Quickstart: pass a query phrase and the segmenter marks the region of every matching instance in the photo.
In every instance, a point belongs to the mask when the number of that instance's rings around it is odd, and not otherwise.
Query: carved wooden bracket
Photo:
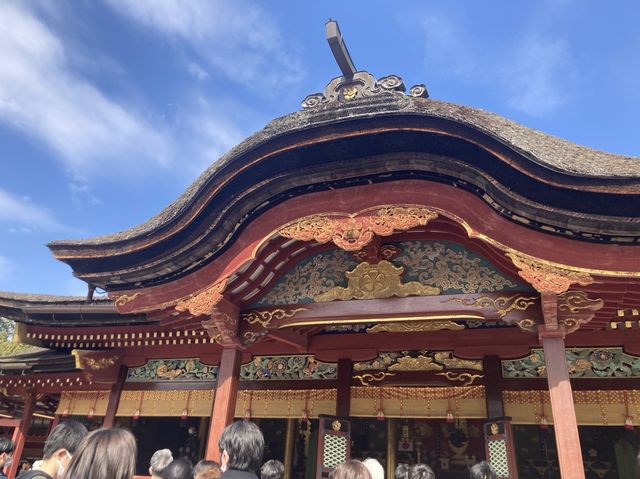
[[[241,347],[242,343],[238,336],[238,327],[239,309],[236,305],[225,299],[221,298],[213,309],[208,320],[204,320],[201,324],[215,342],[225,347]]]
[[[551,293],[560,294],[565,292],[574,284],[585,286],[593,283],[593,278],[587,273],[547,262],[541,260],[518,252],[507,252],[506,254],[520,271],[518,272],[519,276],[532,285],[539,293]]]
[[[562,337],[577,330],[584,324],[589,323],[597,311],[603,307],[604,301],[599,298],[591,299],[584,291],[568,291],[558,295],[550,293],[542,293],[542,307],[544,318],[544,325],[538,326],[539,338],[554,337]]]
[[[183,312],[188,311],[195,316],[205,315],[209,316],[213,314],[219,302],[223,299],[223,295],[229,278],[224,278],[206,289],[186,299],[179,302],[175,307],[176,311]]]
[[[117,379],[122,357],[124,353],[123,349],[95,351],[74,349],[70,352],[75,358],[76,368],[81,369],[87,380],[95,383],[110,384],[114,383]]]

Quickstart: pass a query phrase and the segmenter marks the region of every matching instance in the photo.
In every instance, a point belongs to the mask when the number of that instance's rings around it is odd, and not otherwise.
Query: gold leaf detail
[[[494,299],[487,296],[478,297],[480,298],[465,300],[467,299],[454,298],[448,301],[461,303],[462,304],[468,306],[484,308],[492,308],[497,312],[500,319],[504,318],[510,311],[517,310],[522,311],[527,310],[530,306],[534,304],[537,297],[525,297],[517,294],[509,297],[499,297]]]
[[[567,291],[573,284],[578,284],[584,286],[594,283],[593,278],[588,274],[564,266],[558,265],[526,255],[516,252],[507,252],[506,254],[520,271],[518,272],[519,276],[529,283],[539,292],[546,292],[560,294]]]
[[[188,310],[192,314],[195,316],[204,315],[209,315],[213,314],[215,307],[222,299],[224,291],[226,287],[228,278],[225,278],[205,290],[179,302],[175,307],[176,311],[183,312]]]
[[[277,319],[277,320],[291,317],[299,312],[304,311],[308,308],[296,308],[294,309],[286,309],[264,310],[252,310],[242,314],[242,319],[249,324],[255,324],[257,323],[266,328],[270,324],[273,319]]]
[[[370,373],[367,373],[359,375],[352,376],[356,379],[358,379],[363,386],[370,386],[370,383],[375,382],[379,382],[385,379],[386,377],[395,375],[395,373],[379,372],[374,374]]]
[[[423,285],[415,280],[402,284],[401,275],[404,271],[404,267],[397,267],[388,261],[383,260],[376,264],[365,262],[359,264],[351,271],[344,272],[349,284],[345,287],[333,287],[326,292],[318,295],[314,299],[318,302],[324,302],[336,300],[367,299],[380,299],[394,296],[403,297],[415,295],[424,296],[441,294],[439,288]]]
[[[115,300],[114,302],[115,306],[122,306],[132,301],[136,298],[143,295],[142,294],[141,292],[137,292],[132,294],[131,295],[127,294],[118,295]]]
[[[447,377],[446,378],[451,381],[459,381],[463,383],[463,386],[467,386],[473,384],[476,380],[485,377],[481,374],[459,373],[448,371],[446,372],[436,373],[436,375]]]
[[[522,319],[514,322],[521,330],[528,332],[537,332],[537,324],[534,320],[530,319],[526,318],[528,319]]]
[[[389,366],[388,370],[401,371],[425,371],[442,370],[443,366],[434,362],[431,357],[421,355],[416,357],[406,356],[400,357],[395,364]]]
[[[437,321],[416,321],[392,323],[381,323],[367,329],[367,333],[390,332],[421,332],[428,331],[451,330],[460,330],[464,329],[464,325],[458,324],[452,321]]]
[[[459,358],[454,356],[452,352],[448,351],[444,352],[436,352],[434,355],[434,359],[439,363],[444,364],[447,369],[471,369],[481,371],[483,370],[482,360],[472,360]]]
[[[310,241],[314,240],[320,243],[333,242],[340,248],[349,251],[356,251],[367,245],[375,235],[382,236],[389,236],[396,231],[405,231],[418,226],[423,226],[438,216],[436,212],[420,206],[397,206],[393,205],[370,208],[351,215],[339,214],[323,214],[310,216],[299,219],[281,228],[278,233],[284,237],[304,241]]]

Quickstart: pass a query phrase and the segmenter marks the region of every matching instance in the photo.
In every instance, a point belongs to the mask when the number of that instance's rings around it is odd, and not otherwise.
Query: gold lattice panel
[[[347,443],[348,437],[343,435],[338,435],[324,434],[323,467],[326,468],[332,468],[339,464],[344,463],[347,459]]]
[[[508,463],[508,455],[506,441],[503,439],[496,439],[488,442],[489,458],[489,462],[500,478],[506,478],[510,477]]]

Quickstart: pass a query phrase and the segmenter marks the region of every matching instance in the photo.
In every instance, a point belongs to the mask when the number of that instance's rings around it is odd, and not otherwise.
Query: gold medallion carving
[[[241,314],[242,319],[249,324],[255,324],[257,323],[266,328],[270,324],[273,319],[283,319],[291,317],[298,313],[307,309],[300,307],[302,308],[286,309],[264,310],[251,310]]]
[[[447,369],[471,369],[481,371],[483,370],[482,360],[472,360],[459,358],[453,355],[452,351],[441,351],[434,353],[434,358],[437,362],[445,365]]]
[[[449,301],[457,302],[467,306],[486,308],[493,308],[498,314],[499,318],[503,318],[510,312],[514,310],[524,311],[534,304],[537,298],[538,297],[527,297],[516,294],[514,296],[493,298],[486,296],[480,297],[474,300],[472,299],[469,300],[457,298],[452,299]]]
[[[342,425],[340,421],[338,420],[334,420],[331,424],[333,430],[336,431],[336,432],[341,430]]]
[[[175,307],[176,311],[182,312],[189,311],[193,316],[206,315],[210,315],[214,313],[215,307],[222,299],[224,290],[225,290],[227,284],[228,278],[225,278],[205,290],[179,302]]]
[[[415,295],[424,296],[440,294],[440,289],[422,284],[416,281],[402,283],[401,276],[405,267],[397,267],[388,261],[383,260],[376,264],[365,262],[359,264],[352,271],[348,271],[344,274],[348,280],[348,287],[333,287],[326,292],[318,295],[314,299],[318,302],[324,302],[338,300],[365,299],[375,299],[388,298],[394,296],[403,297]]]
[[[392,323],[383,323],[377,324],[367,329],[367,333],[392,332],[420,332],[446,330],[460,330],[464,329],[464,325],[456,323],[452,321],[446,321],[435,320],[431,321],[416,321]]]
[[[560,294],[565,292],[574,284],[585,286],[594,283],[593,278],[587,273],[578,271],[571,268],[553,264],[521,253],[513,252],[507,252],[506,254],[520,271],[518,272],[519,276],[529,283],[539,292],[544,292]]]
[[[302,241],[310,241],[314,240],[320,243],[325,243],[331,241],[340,248],[349,251],[357,251],[371,242],[375,235],[382,236],[389,236],[396,231],[405,231],[418,226],[423,226],[438,216],[436,212],[420,206],[411,206],[396,205],[374,207],[351,215],[339,214],[323,214],[305,217],[295,221],[281,228],[278,232],[281,236]]]
[[[406,356],[399,357],[396,363],[388,367],[388,370],[399,371],[426,371],[441,370],[445,368],[442,365],[435,363],[431,357],[422,355],[416,357]]]

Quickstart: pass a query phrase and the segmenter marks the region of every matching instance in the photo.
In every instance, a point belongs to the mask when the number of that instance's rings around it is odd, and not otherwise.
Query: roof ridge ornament
[[[324,93],[315,93],[307,96],[302,102],[302,108],[307,109],[331,102],[346,102],[361,98],[379,95],[387,92],[405,94],[406,89],[402,78],[396,75],[390,75],[377,79],[367,71],[357,71],[342,36],[337,22],[330,19],[325,25],[326,37],[333,55],[343,75],[332,79],[325,88]],[[429,97],[425,84],[413,85],[409,90],[408,96],[424,98]]]

